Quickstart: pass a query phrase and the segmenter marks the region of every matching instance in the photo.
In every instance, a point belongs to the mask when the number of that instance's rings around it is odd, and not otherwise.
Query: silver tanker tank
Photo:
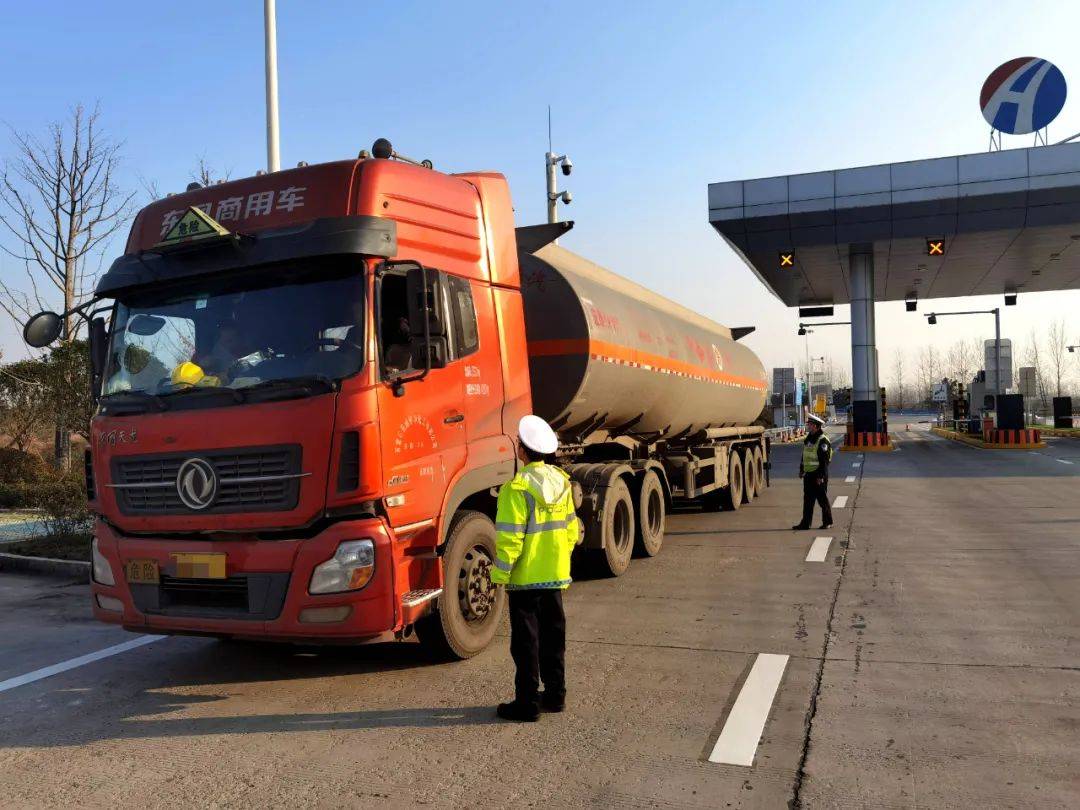
[[[751,350],[733,339],[731,330],[613,273],[553,243],[532,252],[519,251],[519,256],[534,410],[568,439],[600,430],[644,438],[681,437],[709,428],[750,425],[760,415],[766,398],[766,375],[761,362]]]

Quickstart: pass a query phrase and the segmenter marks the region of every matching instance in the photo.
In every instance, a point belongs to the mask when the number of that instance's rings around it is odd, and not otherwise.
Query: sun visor
[[[181,250],[146,250],[136,254],[126,254],[115,260],[96,286],[96,296],[113,297],[120,291],[152,284],[168,283],[180,279],[311,257],[354,254],[390,258],[397,254],[396,224],[393,220],[364,215],[316,219],[298,226],[260,231],[252,235],[235,234],[232,238],[217,238],[201,243],[193,243]]]

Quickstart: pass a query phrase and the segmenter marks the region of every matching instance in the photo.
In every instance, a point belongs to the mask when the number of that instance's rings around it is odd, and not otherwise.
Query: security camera
[[[559,195],[561,199],[564,204],[571,204],[573,197],[571,192],[567,190],[563,192]]]
[[[572,172],[573,166],[571,159],[568,157],[564,157],[561,162],[561,166],[562,172],[565,176],[569,176]]]

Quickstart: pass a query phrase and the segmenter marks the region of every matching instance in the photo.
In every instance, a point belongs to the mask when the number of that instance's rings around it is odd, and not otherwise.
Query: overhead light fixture
[[[929,325],[937,325],[937,318],[935,314],[932,313],[927,316]]]
[[[808,333],[805,327],[800,327],[798,330],[798,335],[800,336],[804,336]]]

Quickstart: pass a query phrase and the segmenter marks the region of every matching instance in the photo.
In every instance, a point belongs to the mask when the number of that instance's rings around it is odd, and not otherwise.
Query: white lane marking
[[[852,467],[854,468],[858,468],[861,466],[861,462],[853,462]]]
[[[167,636],[147,635],[63,662],[36,670],[26,674],[0,681],[0,693],[12,689],[77,668],[84,665],[162,640]]]
[[[833,508],[843,508],[847,506],[848,496],[844,495],[838,495],[835,499],[832,505]]]
[[[856,481],[856,476],[852,475],[851,476],[847,476],[845,479],[845,483],[852,483]]]
[[[749,674],[739,693],[709,757],[711,763],[751,766],[789,657],[788,655],[762,653],[757,656]]]
[[[805,559],[806,562],[824,562],[831,542],[833,538],[829,536],[822,536],[815,538]]]
[[[1075,462],[1072,461],[1063,459],[1054,459],[1060,463],[1071,465]]]

